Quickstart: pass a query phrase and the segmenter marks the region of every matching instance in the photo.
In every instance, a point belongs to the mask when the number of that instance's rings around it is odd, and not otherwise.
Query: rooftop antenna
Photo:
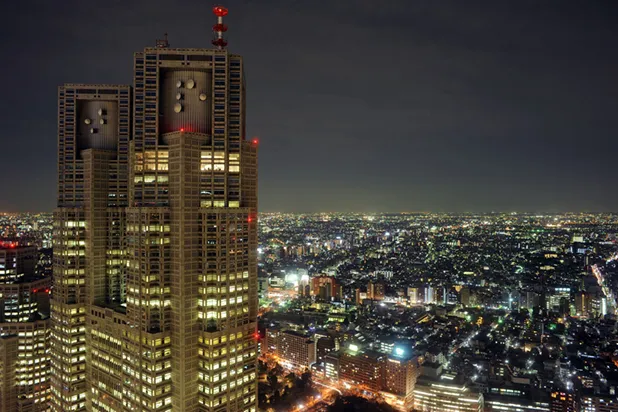
[[[218,48],[219,50],[223,50],[227,45],[227,41],[223,37],[223,33],[227,31],[228,27],[223,23],[223,17],[228,14],[228,9],[222,6],[213,6],[213,12],[217,17],[217,23],[213,27],[213,32],[216,37],[212,40],[212,44]]]
[[[159,48],[168,48],[169,46],[168,37],[168,33],[164,33],[164,39],[157,39],[156,42],[156,47]]]

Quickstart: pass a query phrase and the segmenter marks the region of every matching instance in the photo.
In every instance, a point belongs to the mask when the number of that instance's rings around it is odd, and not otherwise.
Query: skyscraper
[[[174,49],[164,40],[134,56],[134,86],[67,84],[59,89],[59,184],[54,236],[55,284],[52,305],[52,410],[57,411],[255,411],[257,407],[256,357],[257,279],[257,140],[245,141],[245,90],[242,57],[227,52],[224,38],[226,8],[214,7],[219,20],[214,27],[216,49]]]
[[[49,362],[48,353],[49,331],[49,301],[50,279],[39,277],[35,274],[36,254],[36,246],[22,246],[14,242],[0,242],[0,412],[27,411],[47,411],[49,394]]]

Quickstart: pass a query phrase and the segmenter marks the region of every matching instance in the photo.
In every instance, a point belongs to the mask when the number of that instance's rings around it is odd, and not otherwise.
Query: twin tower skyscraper
[[[134,55],[134,85],[67,84],[59,89],[58,207],[55,212],[54,243],[54,282],[51,307],[51,410],[56,411],[177,411],[257,411],[256,342],[257,290],[257,142],[245,139],[245,90],[242,57],[229,53],[219,32],[215,49],[174,49],[163,41]],[[219,6],[214,11],[220,17],[216,28],[225,31],[220,18],[228,12]]]

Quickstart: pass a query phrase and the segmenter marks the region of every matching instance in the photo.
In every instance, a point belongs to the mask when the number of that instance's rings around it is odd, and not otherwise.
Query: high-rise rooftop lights
[[[223,17],[228,14],[228,9],[224,7],[220,6],[213,7],[213,12],[217,17],[217,24],[213,25],[213,30],[215,37],[212,41],[213,45],[218,47],[219,51],[223,49],[227,46],[227,41],[223,38],[223,34],[227,31],[228,27],[223,22]]]

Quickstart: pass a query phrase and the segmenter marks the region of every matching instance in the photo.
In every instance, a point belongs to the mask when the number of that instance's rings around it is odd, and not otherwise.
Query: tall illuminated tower
[[[167,39],[134,55],[134,86],[66,85],[59,92],[59,191],[56,215],[54,285],[52,308],[52,408],[56,411],[253,411],[257,410],[256,344],[257,292],[257,140],[245,141],[245,91],[242,58],[225,50],[225,7],[215,7],[215,49],[170,49]]]
[[[21,245],[15,242],[0,241],[0,412],[29,411],[47,411],[50,388],[49,383],[49,359],[48,355],[49,333],[49,296],[51,279],[38,276],[35,272],[36,258],[36,247]]]

